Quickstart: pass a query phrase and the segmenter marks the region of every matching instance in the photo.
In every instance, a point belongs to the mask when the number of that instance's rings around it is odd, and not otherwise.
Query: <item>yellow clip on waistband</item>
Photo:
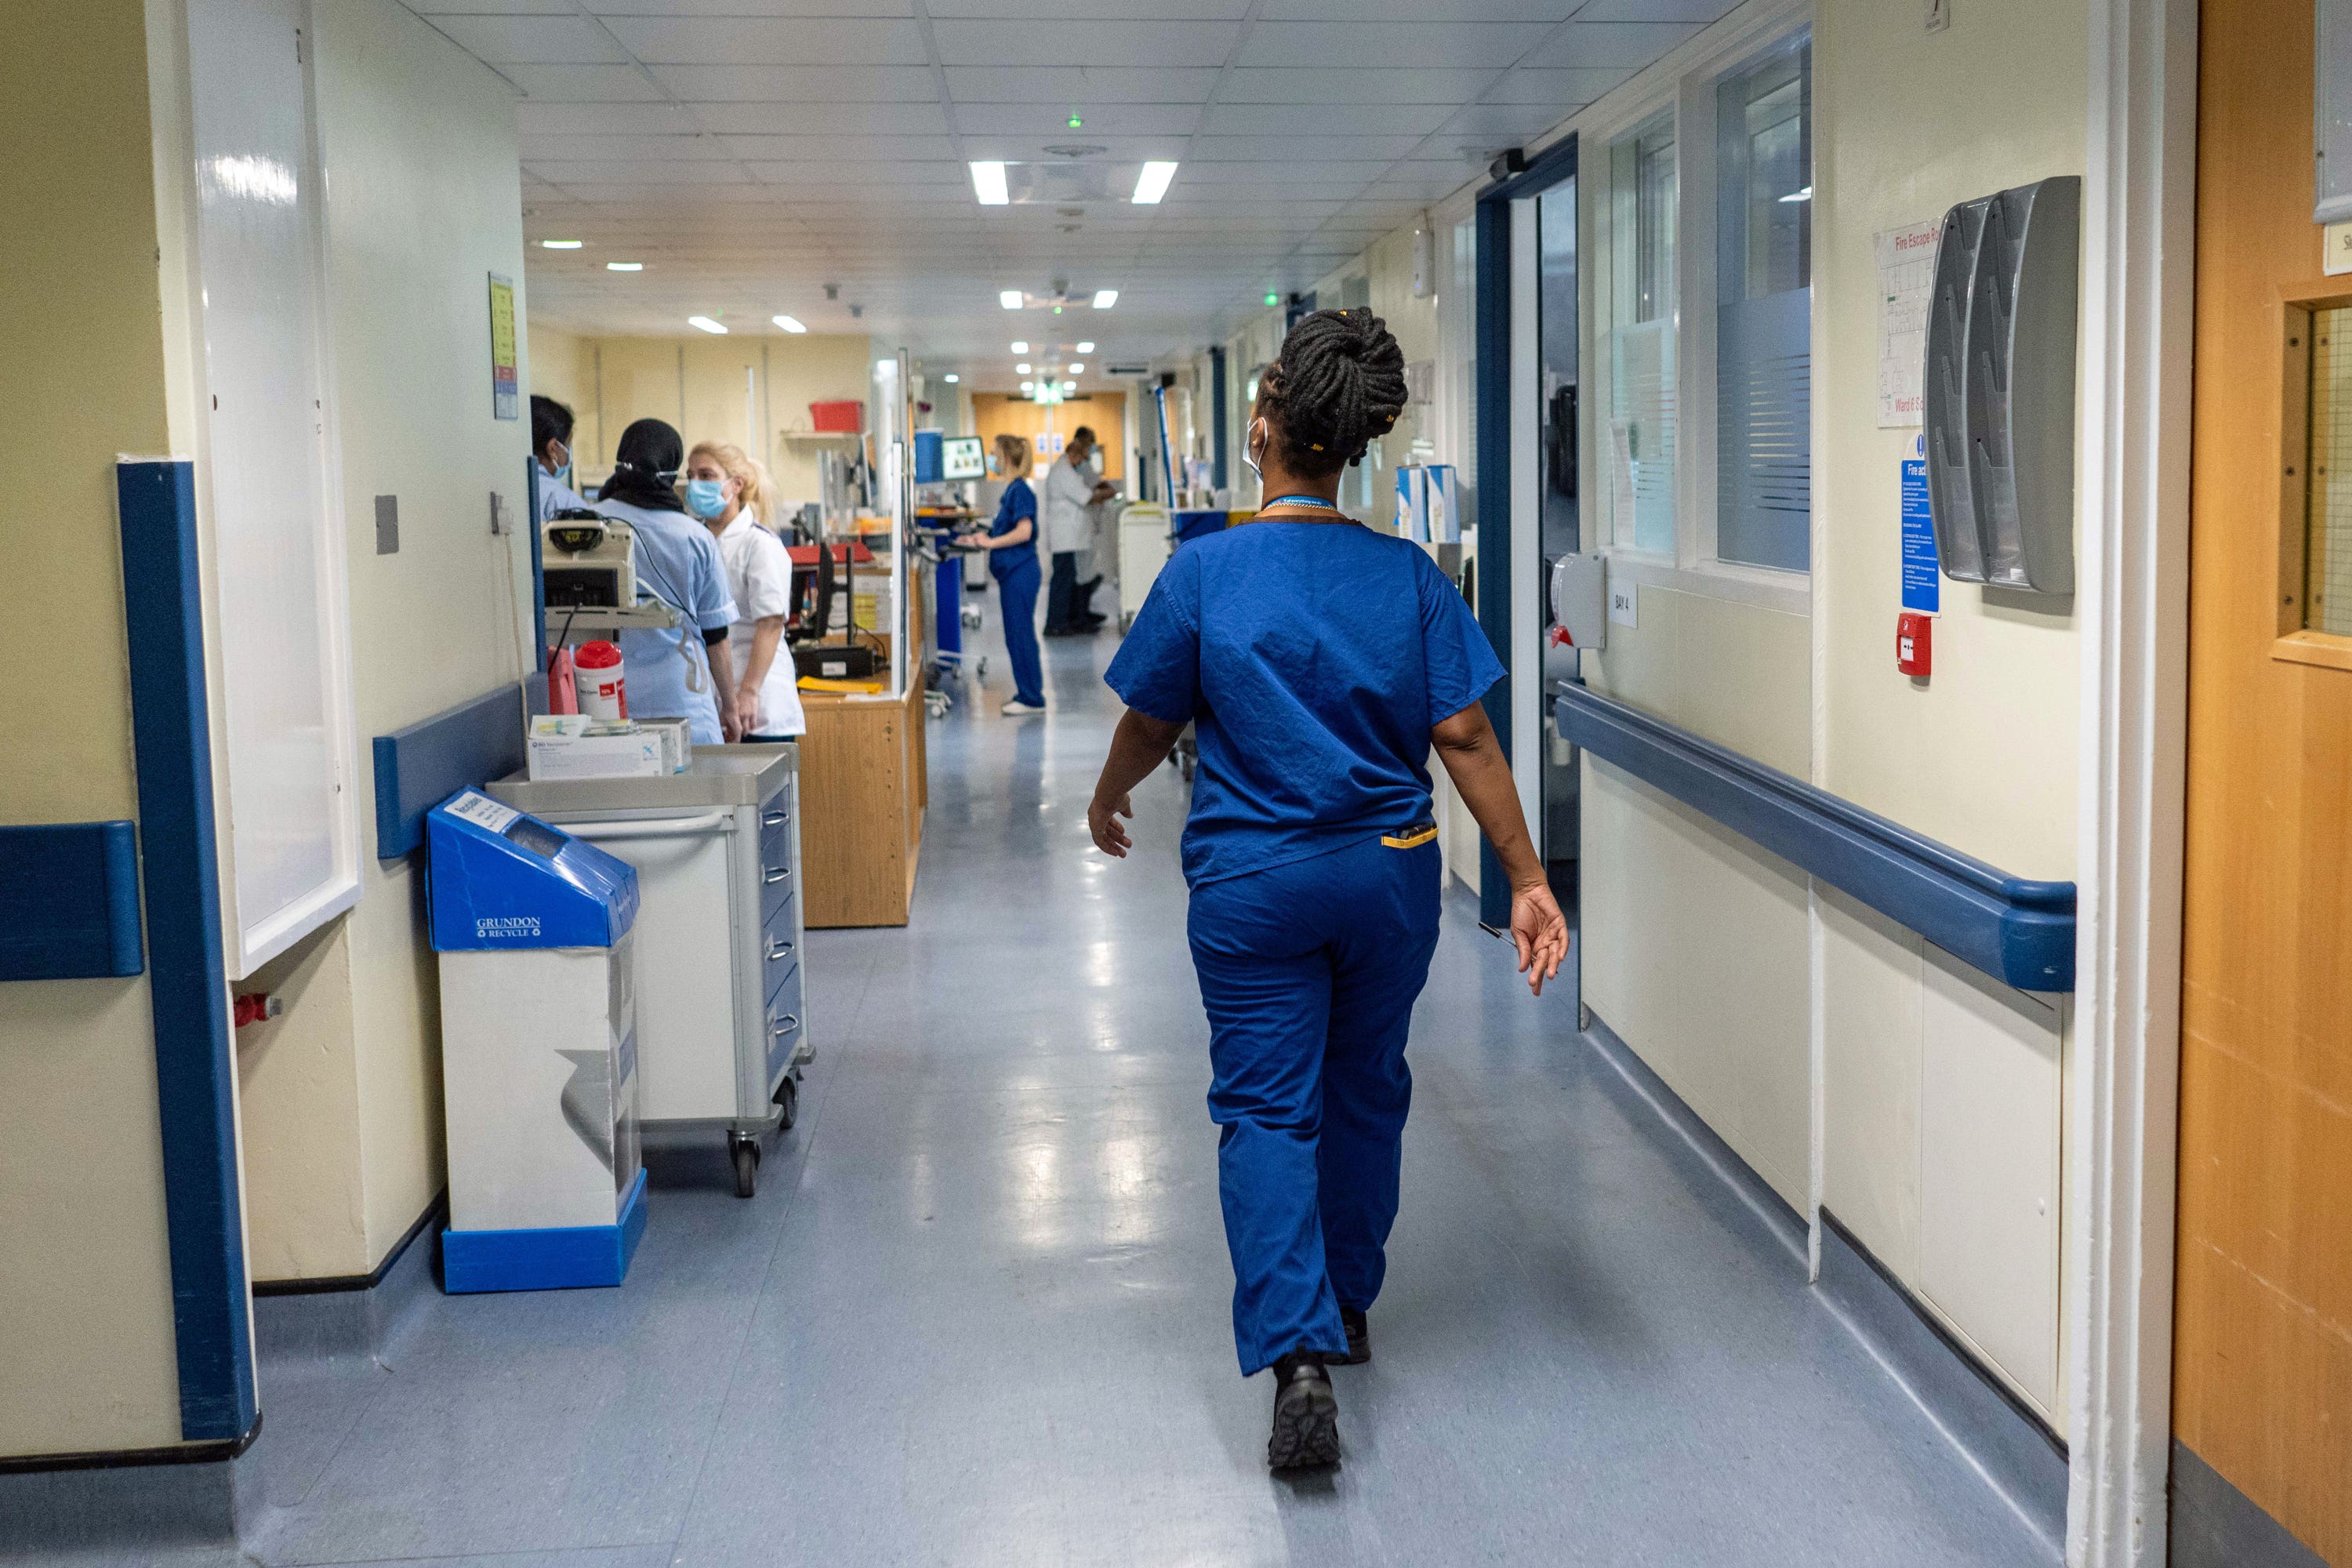
[[[1382,836],[1381,842],[1385,847],[1402,849],[1417,847],[1436,838],[1438,829],[1434,823],[1431,822],[1408,828],[1398,834]]]

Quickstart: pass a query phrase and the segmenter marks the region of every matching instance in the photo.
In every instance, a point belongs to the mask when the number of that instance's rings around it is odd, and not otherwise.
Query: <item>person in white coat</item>
[[[1047,636],[1077,635],[1093,631],[1104,619],[1083,606],[1082,601],[1093,584],[1081,591],[1076,574],[1079,554],[1092,548],[1094,528],[1089,508],[1111,496],[1113,490],[1086,466],[1097,445],[1091,427],[1081,426],[1072,433],[1063,456],[1048,472],[1041,499],[1041,522],[1052,563],[1045,631]]]
[[[705,441],[693,447],[685,469],[688,510],[703,521],[716,539],[738,612],[729,636],[735,668],[740,672],[731,699],[732,711],[741,740],[756,742],[794,738],[806,731],[804,712],[798,695],[795,665],[783,642],[793,577],[787,548],[763,521],[772,506],[772,483],[765,467],[731,444]]]

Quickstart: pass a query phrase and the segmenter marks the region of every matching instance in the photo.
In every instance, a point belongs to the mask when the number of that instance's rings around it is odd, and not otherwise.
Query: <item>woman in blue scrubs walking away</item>
[[[990,570],[997,584],[1008,654],[1015,682],[1015,696],[1000,708],[1003,714],[1019,716],[1045,711],[1042,663],[1035,625],[1035,607],[1041,576],[1034,542],[1039,505],[1028,479],[1032,464],[1032,445],[1024,437],[1004,433],[995,441],[1002,473],[1009,481],[988,535],[973,542],[991,552]]]
[[[1411,1015],[1437,942],[1441,869],[1427,761],[1433,747],[1509,876],[1517,963],[1538,994],[1567,954],[1569,933],[1525,825],[1508,766],[1478,700],[1505,673],[1461,595],[1417,544],[1351,522],[1335,502],[1341,476],[1395,420],[1407,398],[1400,348],[1377,316],[1360,310],[1315,312],[1295,327],[1262,383],[1244,448],[1268,498],[1252,522],[1184,545],[1163,569],[1106,677],[1127,704],[1088,812],[1094,841],[1108,856],[1126,856],[1129,791],[1164,761],[1187,721],[1196,723],[1201,763],[1183,843],[1191,946],[1211,1032],[1211,1116],[1220,1126],[1220,1194],[1234,1276],[1234,1321],[1242,1373],[1276,1373],[1268,1463],[1277,1468],[1331,1464],[1339,1458],[1336,1403],[1327,1365],[1369,1360],[1368,1310],[1379,1293],[1398,1202],[1402,1137],[1412,1082],[1403,1057]]]

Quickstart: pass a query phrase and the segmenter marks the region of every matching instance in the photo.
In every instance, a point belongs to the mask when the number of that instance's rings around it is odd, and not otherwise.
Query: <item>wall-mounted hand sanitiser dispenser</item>
[[[1929,317],[1924,394],[1929,499],[1941,570],[1952,579],[2059,595],[2074,591],[2074,430],[2080,179],[2061,175],[1957,205],[1943,219]]]

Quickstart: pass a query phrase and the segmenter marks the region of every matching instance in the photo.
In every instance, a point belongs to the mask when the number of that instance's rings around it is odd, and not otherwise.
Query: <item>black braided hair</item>
[[[1300,321],[1287,334],[1276,361],[1262,379],[1260,400],[1282,431],[1287,461],[1294,471],[1320,479],[1360,461],[1370,440],[1392,428],[1408,398],[1403,355],[1396,339],[1369,308],[1318,310]]]

